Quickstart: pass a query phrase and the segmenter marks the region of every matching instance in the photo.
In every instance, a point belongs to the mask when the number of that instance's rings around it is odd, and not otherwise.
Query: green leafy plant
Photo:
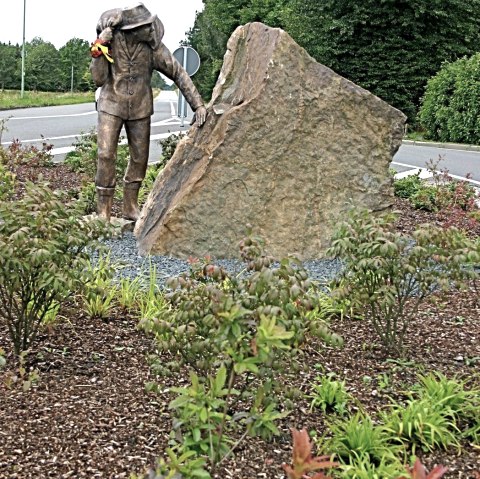
[[[383,457],[378,461],[372,460],[368,454],[359,455],[355,454],[348,463],[343,463],[338,467],[342,478],[349,479],[382,479],[395,477],[401,473],[402,469],[400,461],[394,460],[392,462],[392,458]]]
[[[250,232],[240,245],[241,253],[247,265],[245,271],[235,277],[229,277],[222,268],[212,263],[211,259],[191,260],[190,271],[167,281],[171,291],[165,296],[169,305],[142,317],[140,326],[156,335],[159,350],[174,358],[173,364],[156,365],[158,372],[166,374],[171,367],[186,367],[197,375],[202,395],[212,394],[215,388],[206,386],[215,384],[220,376],[228,378],[227,395],[221,398],[223,406],[220,430],[215,415],[207,416],[208,430],[219,430],[219,437],[228,443],[230,432],[242,430],[241,441],[248,433],[268,439],[279,432],[274,423],[288,413],[278,408],[282,385],[277,379],[281,371],[295,370],[302,345],[309,334],[329,338],[327,323],[317,315],[307,316],[306,312],[314,310],[316,297],[313,286],[301,264],[293,259],[284,259],[275,267],[273,259],[264,253],[262,240]],[[196,447],[193,441],[203,441],[202,451],[209,447],[208,456],[213,470],[226,452],[219,439],[212,440],[184,432],[190,439],[183,446],[188,449]],[[181,405],[174,400],[172,404],[179,407],[177,416],[182,414],[185,395],[183,390]],[[187,426],[186,421],[180,421],[182,432]]]
[[[230,450],[227,437],[223,434],[226,422],[232,419],[226,412],[226,397],[240,393],[233,389],[230,381],[227,387],[227,371],[225,367],[221,367],[215,377],[210,377],[208,385],[201,384],[199,377],[194,373],[190,373],[191,386],[187,387],[181,387],[171,388],[171,391],[177,393],[177,397],[169,403],[169,409],[174,409],[177,414],[177,429],[174,425],[174,432],[180,432],[182,447],[186,450],[191,450],[208,456],[213,465],[221,458],[225,456]]]
[[[83,207],[82,210],[87,215],[96,212],[96,188],[94,182],[84,182],[82,185],[80,190],[78,194],[78,198]]]
[[[413,453],[415,453],[416,447],[420,446],[423,451],[431,451],[436,448],[446,448],[450,446],[460,447],[457,438],[460,434],[454,419],[450,416],[448,408],[443,408],[441,403],[434,403],[429,399],[421,399],[411,398],[404,404],[395,404],[390,411],[382,415],[386,430],[391,434],[395,441],[402,443],[411,447]]]
[[[480,55],[478,53],[468,58],[464,57],[450,63],[445,62],[439,72],[428,81],[419,114],[419,121],[425,129],[427,137],[434,140],[472,144],[480,144],[480,92]]]
[[[385,347],[395,354],[403,353],[403,342],[411,321],[419,306],[436,288],[450,289],[454,283],[460,286],[467,280],[476,278],[478,274],[472,265],[480,260],[480,256],[477,245],[455,228],[444,229],[428,225],[418,228],[412,236],[396,232],[393,227],[394,215],[381,215],[375,216],[367,210],[352,209],[347,220],[335,232],[328,254],[338,257],[345,263],[343,287],[337,289],[331,293],[341,298],[354,297],[356,302],[362,307],[366,318],[370,321]]]
[[[382,425],[375,425],[372,420],[367,414],[357,413],[355,415],[343,420],[337,420],[329,424],[331,432],[331,437],[325,440],[325,447],[335,452],[343,464],[352,464],[360,458],[368,458],[370,462],[379,465],[385,458],[394,463],[398,461],[397,456],[402,449],[397,445],[394,445],[387,429]]]
[[[148,278],[146,285],[142,283],[142,276],[139,277],[141,286],[140,285],[137,297],[138,312],[140,320],[140,327],[144,328],[147,331],[154,331],[159,317],[164,317],[169,315],[170,308],[166,301],[164,292],[160,290],[157,280],[156,267],[150,263]]]
[[[118,296],[117,300],[120,306],[125,312],[129,312],[133,311],[138,307],[138,303],[140,295],[142,294],[141,278],[140,274],[133,279],[126,277],[121,277],[118,287]]]
[[[335,375],[334,373],[330,373],[325,376],[319,377],[316,378],[317,382],[312,384],[312,392],[307,396],[311,401],[310,403],[311,409],[315,408],[319,408],[325,413],[334,411],[340,414],[344,414],[347,410],[347,405],[350,399],[350,396],[346,390],[345,385],[345,381],[339,381],[334,379]]]
[[[203,457],[198,457],[195,452],[191,450],[186,452],[178,451],[178,447],[166,448],[167,459],[161,458],[157,461],[157,465],[155,470],[151,469],[148,475],[142,475],[141,479],[182,479],[183,478],[211,479],[210,473],[205,469],[206,461]],[[140,477],[135,475],[130,479],[139,479]]]
[[[333,462],[329,456],[312,457],[312,445],[308,434],[305,429],[299,430],[291,427],[291,432],[293,440],[292,465],[283,464],[283,468],[287,475],[287,479],[330,479],[322,472],[315,472],[337,467],[337,463]]]
[[[27,183],[25,196],[19,200],[7,202],[0,202],[0,289],[0,318],[6,322],[14,347],[15,353],[19,354],[31,346],[44,319],[51,311],[82,287],[82,273],[88,261],[89,254],[97,245],[96,239],[110,235],[110,227],[104,222],[97,220],[83,220],[76,204],[66,202],[63,193],[51,191],[47,186]]]
[[[393,184],[394,188],[394,194],[401,198],[410,198],[416,194],[422,187],[423,183],[418,173],[399,179],[395,180]]]
[[[88,261],[83,272],[84,278],[84,283],[81,294],[84,309],[90,318],[99,318],[103,319],[107,317],[111,311],[114,305],[114,301],[117,295],[118,287],[114,284],[113,279],[116,265],[112,264],[110,258],[110,254],[100,256],[96,261]]]
[[[15,187],[15,176],[0,160],[0,201],[6,201],[10,199],[13,195]]]

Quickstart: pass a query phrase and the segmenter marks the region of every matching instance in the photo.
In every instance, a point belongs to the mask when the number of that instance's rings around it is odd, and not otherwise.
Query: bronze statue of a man
[[[110,220],[115,184],[115,166],[118,140],[122,126],[125,126],[129,148],[130,157],[124,178],[123,218],[135,221],[139,218],[138,192],[145,175],[149,156],[150,128],[153,105],[151,78],[153,70],[157,70],[172,80],[179,88],[195,113],[195,124],[200,127],[205,121],[207,113],[202,99],[187,73],[162,42],[164,30],[163,25],[156,15],[152,15],[141,2],[132,7],[112,9],[102,14],[97,25],[97,40],[91,45],[92,62],[90,68],[96,87],[102,87],[97,107],[98,113],[98,153],[97,172],[95,180],[97,195],[97,212],[100,217]]]

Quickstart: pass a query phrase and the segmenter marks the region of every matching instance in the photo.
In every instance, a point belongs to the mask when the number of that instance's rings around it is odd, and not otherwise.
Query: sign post
[[[183,46],[176,49],[173,53],[173,55],[176,59],[183,67],[189,76],[193,76],[198,70],[200,66],[200,58],[197,52],[191,47],[187,46]],[[187,104],[185,99],[183,95],[179,89],[178,105],[177,112],[177,116],[181,118],[181,127],[184,128],[184,120],[187,116]]]

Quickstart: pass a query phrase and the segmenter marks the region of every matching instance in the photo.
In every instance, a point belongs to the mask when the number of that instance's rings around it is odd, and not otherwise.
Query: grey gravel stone
[[[138,251],[134,235],[130,232],[126,232],[121,236],[107,240],[105,244],[110,252],[110,260],[117,265],[117,278],[126,277],[133,279],[139,275],[148,278],[152,267],[156,269],[157,283],[161,288],[165,285],[165,281],[170,277],[177,276],[189,269],[188,261],[166,256],[157,255],[141,256]],[[322,283],[330,281],[341,272],[342,266],[340,261],[331,259],[320,259],[305,261],[304,266],[311,279]],[[230,274],[236,275],[244,270],[246,264],[236,259],[225,259],[217,260],[213,259],[216,264],[222,267]]]

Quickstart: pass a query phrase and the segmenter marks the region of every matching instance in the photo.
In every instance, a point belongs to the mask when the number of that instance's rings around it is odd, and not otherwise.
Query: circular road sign
[[[173,53],[173,55],[176,59],[184,68],[190,76],[193,76],[198,70],[200,66],[200,58],[197,52],[193,48],[188,46],[187,47],[183,46],[176,49]]]

